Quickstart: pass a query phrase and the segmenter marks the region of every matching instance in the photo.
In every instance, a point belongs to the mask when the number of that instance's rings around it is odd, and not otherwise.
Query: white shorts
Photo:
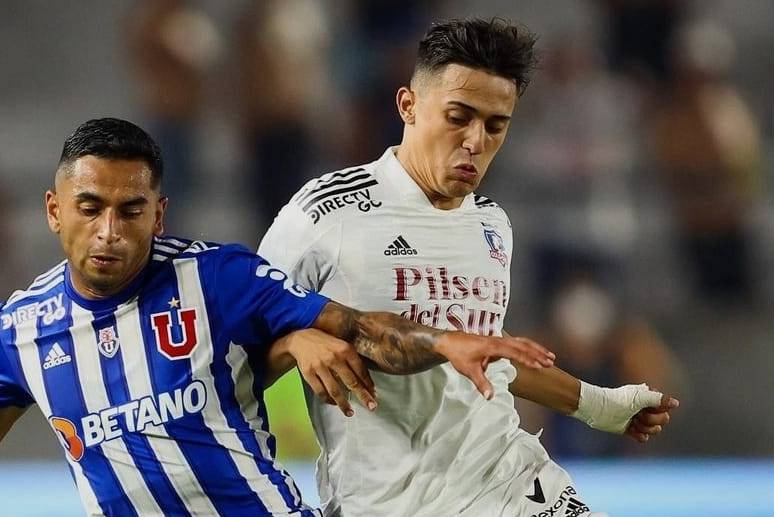
[[[533,449],[537,462],[501,484],[482,494],[473,501],[470,506],[459,514],[466,517],[494,516],[511,517],[579,517],[604,516],[604,514],[593,513],[581,497],[568,473],[552,460],[548,456],[537,437],[524,432],[520,437],[520,446]]]
[[[433,496],[418,498],[411,497],[408,490],[383,504],[343,512],[340,508],[329,508],[324,512],[327,517],[359,517],[367,515],[371,517],[434,517],[443,516],[486,517],[604,517],[604,514],[593,513],[580,496],[568,473],[551,460],[535,435],[520,430],[503,453],[493,470],[486,475],[487,481],[483,484],[474,478],[482,472],[469,472],[470,483],[466,487],[464,478],[443,484],[444,475],[439,475],[435,480],[442,482],[444,488],[432,490]],[[426,486],[430,480],[414,478],[412,485]]]

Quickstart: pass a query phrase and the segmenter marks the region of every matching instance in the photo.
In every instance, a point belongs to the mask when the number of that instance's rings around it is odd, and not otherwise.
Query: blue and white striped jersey
[[[94,515],[289,515],[310,516],[319,514],[305,505],[291,477],[274,461],[275,441],[269,430],[263,399],[262,358],[268,346],[282,334],[312,325],[328,299],[293,285],[284,274],[242,246],[218,245],[164,238],[154,240],[150,263],[122,293],[106,300],[85,300],[72,287],[66,261],[38,277],[27,290],[14,292],[0,312],[0,406],[38,404],[60,440],[87,513]]]

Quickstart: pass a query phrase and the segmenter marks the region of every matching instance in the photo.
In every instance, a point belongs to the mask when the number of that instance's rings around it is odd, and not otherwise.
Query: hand
[[[651,436],[657,435],[662,431],[663,427],[669,423],[671,410],[679,407],[679,401],[674,398],[663,394],[660,406],[644,408],[634,415],[629,424],[625,432],[626,435],[642,443],[647,442]]]
[[[490,400],[493,395],[493,387],[486,377],[484,372],[490,362],[504,358],[518,363],[528,368],[537,369],[553,366],[555,355],[544,347],[526,338],[510,337],[485,337],[467,334],[460,332],[446,332],[441,337],[435,350],[449,361],[456,370],[471,380],[486,399]]]
[[[583,421],[595,429],[620,434],[626,434],[642,442],[647,441],[649,435],[658,434],[669,419],[668,411],[679,406],[679,401],[652,390],[645,384],[623,386],[616,388],[600,387],[581,381],[578,409],[571,416]]]
[[[348,343],[316,329],[307,329],[290,334],[287,349],[294,358],[302,376],[317,396],[327,403],[337,405],[346,416],[352,416],[354,412],[348,400],[347,391],[354,393],[364,406],[373,411],[377,407],[374,384],[366,367],[355,349]]]

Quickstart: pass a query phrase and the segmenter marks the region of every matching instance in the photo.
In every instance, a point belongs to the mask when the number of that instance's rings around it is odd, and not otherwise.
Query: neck
[[[408,174],[420,188],[433,206],[438,209],[445,210],[452,210],[460,207],[465,197],[448,197],[440,192],[434,187],[434,183],[431,166],[428,162],[422,160],[418,153],[413,152],[408,145],[404,141],[398,148],[395,155],[401,165]]]

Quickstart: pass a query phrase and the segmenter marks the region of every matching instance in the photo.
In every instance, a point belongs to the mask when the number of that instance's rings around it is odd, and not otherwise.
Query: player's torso
[[[81,440],[86,449],[138,432],[142,433],[148,425],[158,425],[200,413],[207,396],[200,377],[209,364],[193,362],[199,350],[212,349],[203,300],[182,300],[176,283],[167,281],[170,272],[157,276],[154,288],[118,306],[101,308],[84,308],[61,292],[50,298],[62,308],[48,317],[43,310],[43,316],[16,326],[14,341],[24,375],[36,400],[46,398],[51,413],[46,415],[73,456],[79,456],[67,440]],[[75,437],[62,429],[71,427],[79,431]],[[38,303],[44,308],[51,304],[49,299]]]
[[[177,260],[158,269],[138,294],[117,305],[84,307],[59,290],[49,298],[20,303],[18,311],[26,310],[28,316],[4,318],[12,324],[4,332],[3,343],[9,343],[21,376],[62,444],[88,510],[91,500],[97,511],[120,514],[186,514],[194,510],[203,515],[230,514],[265,514],[267,507],[286,510],[300,498],[288,478],[273,464],[260,397],[261,383],[253,374],[254,359],[242,347],[223,340],[195,258]]]
[[[441,476],[456,464],[464,471],[470,461],[489,466],[501,455],[507,438],[519,424],[507,386],[513,378],[512,366],[502,361],[490,366],[488,374],[499,391],[495,401],[486,403],[470,382],[446,364],[416,375],[398,376],[374,373],[380,406],[373,415],[362,408],[354,418],[345,420],[329,408],[315,402],[315,417],[324,428],[323,441],[327,463],[321,470],[323,498],[329,497],[332,489],[348,516],[370,508],[374,515],[387,515],[404,505],[423,505],[449,490],[448,482],[463,482],[465,477]],[[335,274],[325,283],[322,294],[362,310],[388,311],[429,326],[485,335],[501,335],[510,290],[509,279],[511,230],[502,212],[478,208],[472,203],[457,211],[447,211],[407,204],[376,187],[371,196],[382,204],[366,213],[351,212],[341,220],[341,246]],[[468,458],[461,465],[458,459],[464,454]]]

